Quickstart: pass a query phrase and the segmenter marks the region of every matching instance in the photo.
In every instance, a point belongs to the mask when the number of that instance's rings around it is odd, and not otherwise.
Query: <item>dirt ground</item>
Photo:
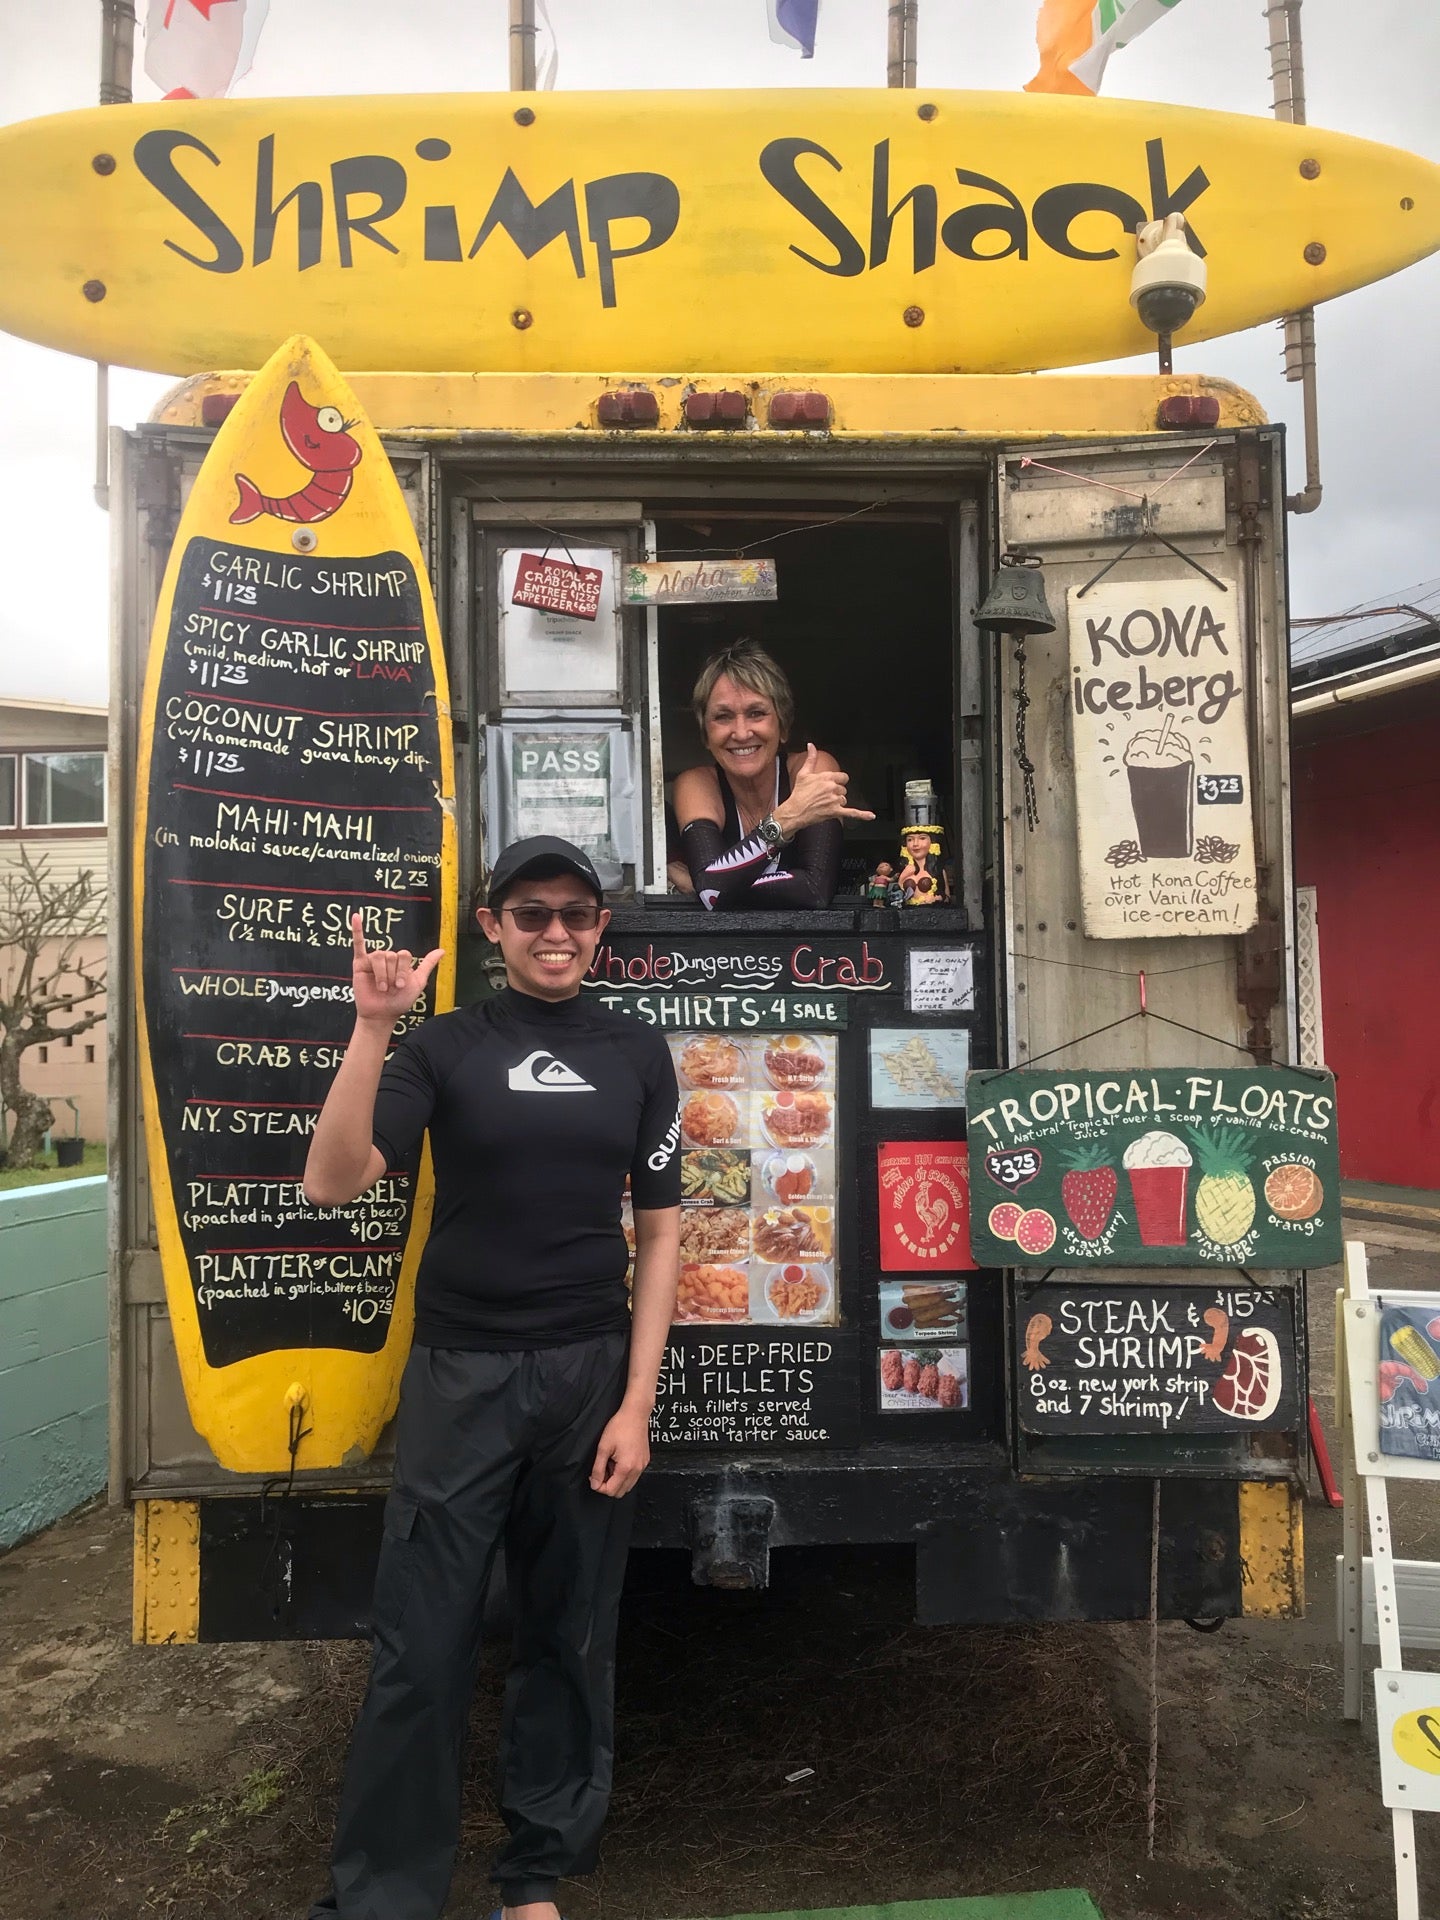
[[[923,1629],[913,1625],[912,1563],[902,1552],[777,1553],[764,1597],[695,1591],[682,1555],[636,1558],[623,1636],[618,1779],[603,1872],[564,1891],[572,1920],[655,1920],[1078,1885],[1090,1891],[1109,1920],[1379,1920],[1394,1913],[1388,1817],[1381,1808],[1374,1733],[1342,1722],[1333,1594],[1340,1516],[1315,1501],[1308,1510],[1309,1616],[1303,1623],[1231,1623],[1214,1636],[1162,1625],[1159,1815],[1156,1861],[1145,1862],[1147,1628],[1136,1626],[995,1630]],[[365,1671],[358,1645],[141,1649],[129,1645],[129,1516],[96,1507],[0,1558],[0,1920],[292,1920],[320,1887],[340,1763]],[[487,1667],[476,1700],[468,1839],[450,1910],[460,1920],[490,1911],[484,1857],[500,1834],[486,1792],[501,1676]],[[1394,1285],[1436,1285],[1440,1238],[1366,1222],[1373,1278]],[[1437,1517],[1422,1488],[1391,1495],[1398,1553],[1440,1559]],[[1313,1385],[1323,1416],[1331,1415],[1333,1269],[1312,1276]],[[1419,1822],[1423,1907],[1440,1911],[1440,1845]]]

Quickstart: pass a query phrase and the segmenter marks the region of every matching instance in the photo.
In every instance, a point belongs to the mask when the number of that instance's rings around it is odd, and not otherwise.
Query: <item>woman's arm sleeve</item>
[[[773,852],[757,832],[726,849],[719,825],[703,817],[685,825],[680,842],[700,901],[709,909],[734,910],[746,904],[808,908],[829,906],[838,881],[842,833],[839,821],[824,821],[805,828],[781,851],[775,872],[765,873]]]

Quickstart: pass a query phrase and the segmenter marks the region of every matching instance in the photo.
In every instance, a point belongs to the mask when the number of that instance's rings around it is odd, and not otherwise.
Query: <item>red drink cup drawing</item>
[[[1143,858],[1186,858],[1192,853],[1194,764],[1187,736],[1173,727],[1173,717],[1167,713],[1160,728],[1136,732],[1125,746],[1124,757],[1139,845]]]
[[[1186,1186],[1192,1158],[1189,1148],[1176,1135],[1154,1129],[1133,1140],[1124,1152],[1122,1163],[1128,1175],[1140,1239],[1146,1246],[1180,1246],[1186,1243]]]

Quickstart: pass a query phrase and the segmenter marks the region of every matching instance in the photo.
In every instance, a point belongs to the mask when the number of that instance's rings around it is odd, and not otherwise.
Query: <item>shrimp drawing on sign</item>
[[[1229,1317],[1222,1308],[1210,1307],[1202,1316],[1204,1323],[1212,1329],[1212,1338],[1201,1346],[1200,1351],[1204,1358],[1213,1362],[1219,1361],[1223,1354],[1229,1337]]]
[[[306,485],[284,499],[266,495],[244,474],[235,474],[240,499],[230,518],[231,525],[244,525],[267,514],[281,520],[310,524],[327,519],[344,503],[352,487],[353,471],[364,454],[361,446],[348,430],[357,423],[345,420],[338,408],[328,405],[313,407],[300,393],[298,382],[291,381],[279,411],[280,431],[290,452],[310,471]]]
[[[1053,1331],[1053,1323],[1049,1315],[1037,1312],[1031,1315],[1025,1330],[1025,1344],[1021,1363],[1033,1371],[1043,1370],[1049,1363],[1040,1343]]]

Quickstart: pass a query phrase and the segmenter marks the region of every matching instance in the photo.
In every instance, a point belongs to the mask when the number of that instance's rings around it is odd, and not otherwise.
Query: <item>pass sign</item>
[[[1208,297],[1185,331],[1187,345],[1249,327],[1382,278],[1440,247],[1440,168],[1393,148],[1267,119],[1122,100],[934,91],[923,95],[877,89],[535,94],[517,114],[513,94],[154,102],[73,112],[0,128],[0,328],[89,358],[176,373],[261,365],[280,336],[299,328],[324,340],[340,365],[377,371],[721,370],[994,373],[1083,364],[1154,349],[1128,300],[1137,224],[1180,211],[1211,266]]]

